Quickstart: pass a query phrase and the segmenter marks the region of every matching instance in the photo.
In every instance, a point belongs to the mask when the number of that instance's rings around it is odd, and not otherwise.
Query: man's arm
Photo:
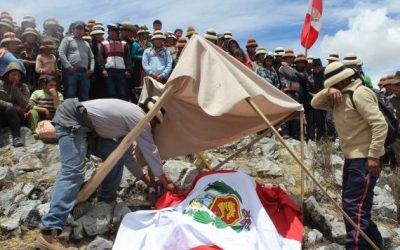
[[[385,151],[384,146],[387,134],[388,126],[385,119],[383,115],[379,109],[378,103],[375,94],[371,90],[364,88],[358,88],[353,95],[353,99],[357,110],[362,117],[369,125],[371,129],[372,137],[370,146],[368,154],[368,157],[378,159],[383,155]]]
[[[125,69],[125,70],[131,72],[132,70],[132,63],[131,56],[131,52],[128,45],[127,43],[124,50]]]
[[[143,70],[145,71],[146,75],[150,75],[154,72],[151,71],[150,62],[150,49],[146,49],[143,54],[142,61]]]
[[[66,55],[69,45],[69,41],[70,43],[69,37],[65,37],[62,41],[59,47],[59,56],[61,61],[63,65],[66,69],[72,66],[68,60]]]
[[[89,44],[89,43],[86,42],[88,50],[89,59],[90,65],[89,63],[90,67],[89,69],[93,72],[94,72],[95,64],[95,59],[93,53]]]
[[[322,110],[331,111],[333,110],[333,107],[330,101],[329,94],[329,89],[323,89],[312,98],[311,105],[314,109],[318,109]]]
[[[160,74],[164,77],[163,78],[167,79],[172,70],[172,57],[170,52],[169,51],[165,51],[166,55],[166,66],[162,74]]]

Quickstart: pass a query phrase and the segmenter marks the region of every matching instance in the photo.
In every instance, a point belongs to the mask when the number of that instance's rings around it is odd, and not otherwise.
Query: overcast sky
[[[204,34],[206,29],[213,28],[219,33],[230,30],[243,48],[248,38],[255,38],[260,46],[264,47],[271,51],[278,46],[294,49],[296,53],[304,53],[304,49],[300,45],[300,33],[308,7],[308,0],[205,0],[197,1],[175,0],[157,0],[147,1],[125,0],[72,0],[66,1],[52,0],[1,0],[0,8],[9,12],[19,24],[25,14],[37,17],[38,28],[42,29],[43,20],[49,17],[56,17],[66,29],[72,21],[93,19],[106,24],[114,22],[129,21],[135,24],[145,24],[152,28],[152,21],[157,18],[163,21],[163,29],[172,31],[176,28],[181,28],[185,31],[188,26],[193,26],[200,34]],[[320,57],[324,60],[331,51],[338,51],[342,58],[346,52],[354,52],[363,60],[366,73],[371,76],[375,85],[381,76],[400,70],[400,7],[399,0],[324,0],[324,8],[322,29],[318,41],[311,49],[309,53],[316,57]]]

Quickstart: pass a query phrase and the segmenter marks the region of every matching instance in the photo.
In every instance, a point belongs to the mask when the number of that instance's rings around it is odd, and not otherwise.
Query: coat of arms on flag
[[[201,175],[196,180],[191,189],[186,194],[172,194],[168,193],[161,197],[156,205],[158,210],[150,211],[139,211],[127,214],[121,223],[113,249],[172,249],[176,250],[201,249],[301,249],[302,233],[302,225],[300,219],[301,214],[297,206],[288,198],[287,194],[278,188],[265,187],[257,183],[249,176],[241,172],[225,171],[218,171]]]

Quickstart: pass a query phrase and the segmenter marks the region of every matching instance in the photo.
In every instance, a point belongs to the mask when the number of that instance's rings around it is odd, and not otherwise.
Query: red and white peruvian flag
[[[323,1],[321,0],[310,0],[310,5],[309,10],[306,16],[303,28],[301,35],[301,44],[303,47],[307,49],[311,48],[317,39],[319,34],[322,22],[323,5]]]
[[[300,220],[300,210],[288,197],[286,193],[278,188],[269,188],[256,183],[251,177],[241,172],[225,171],[218,171],[201,175],[197,177],[191,189],[185,194],[175,194],[167,193],[159,199],[156,205],[158,210],[148,211],[139,211],[127,214],[124,218],[120,226],[113,249],[115,250],[130,249],[212,250],[223,249],[239,249],[243,250],[266,249],[301,249],[303,226]]]

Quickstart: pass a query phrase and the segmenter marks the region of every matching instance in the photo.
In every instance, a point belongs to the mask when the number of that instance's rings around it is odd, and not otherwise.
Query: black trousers
[[[0,107],[0,127],[10,127],[13,138],[18,137],[20,137],[20,127],[26,125],[26,123],[25,119],[22,114],[18,109],[13,106],[9,106],[11,107]]]
[[[355,228],[345,220],[346,232],[347,232],[346,241],[346,249],[372,249],[366,240],[360,235],[360,230],[364,231],[378,247],[382,247],[382,238],[376,224],[372,221],[371,216],[372,205],[373,205],[374,188],[376,184],[377,178],[369,174],[368,169],[368,158],[360,158],[358,159],[345,159],[345,162],[343,172],[343,180],[342,203],[343,209],[352,219],[357,224],[357,228]]]

